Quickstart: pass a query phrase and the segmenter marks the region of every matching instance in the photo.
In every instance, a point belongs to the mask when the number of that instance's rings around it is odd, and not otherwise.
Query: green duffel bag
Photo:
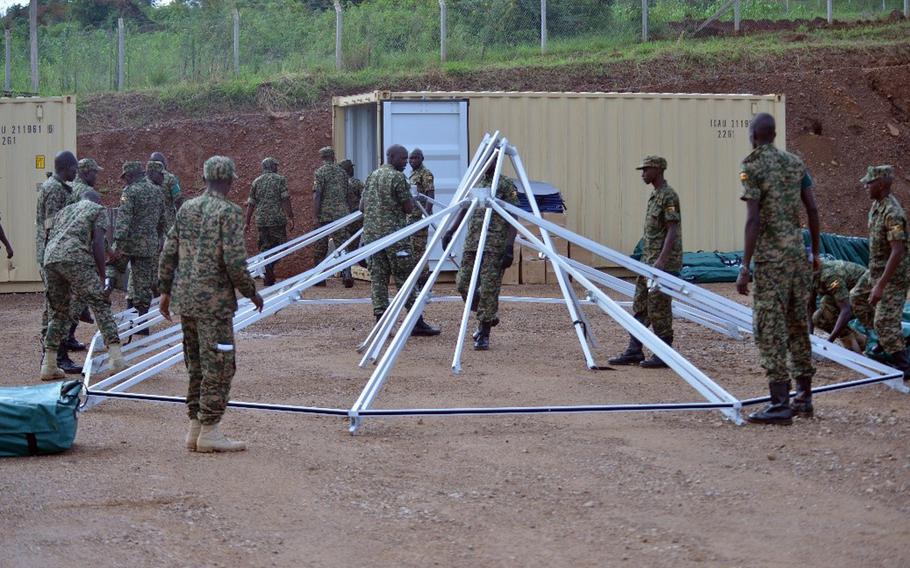
[[[15,387],[0,387],[0,457],[26,456],[57,453],[70,449],[76,436],[77,426],[77,410],[82,383],[78,381],[62,381],[38,385]]]

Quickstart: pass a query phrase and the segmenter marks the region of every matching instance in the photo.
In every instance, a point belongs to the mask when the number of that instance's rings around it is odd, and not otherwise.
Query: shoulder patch
[[[744,182],[748,180],[749,178],[748,174],[744,171],[740,172],[740,180]]]

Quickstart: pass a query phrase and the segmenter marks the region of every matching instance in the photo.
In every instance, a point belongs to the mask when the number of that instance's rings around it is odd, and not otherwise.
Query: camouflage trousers
[[[377,252],[369,259],[369,267],[371,279],[371,296],[374,315],[378,316],[383,314],[389,306],[389,279],[393,278],[398,289],[402,288],[413,267],[413,262],[408,249],[404,248],[401,252],[394,252],[395,246]],[[410,309],[414,302],[418,291],[416,286],[405,306]]]
[[[187,397],[187,407],[189,419],[198,419],[202,424],[209,425],[218,423],[224,414],[229,397],[231,384],[236,370],[235,359],[233,325],[232,318],[196,318],[181,316],[184,357],[189,377]]]
[[[640,276],[636,280],[635,290],[632,309],[634,317],[646,327],[653,327],[654,333],[665,341],[673,339],[672,310],[672,297],[659,292],[652,292],[648,289],[647,278]],[[671,272],[675,276],[679,274]]]
[[[830,296],[823,296],[812,316],[812,319],[814,327],[829,333],[833,330],[840,313],[840,309],[834,299]],[[848,337],[854,337],[858,334],[852,330],[848,328],[841,338],[849,341]],[[851,300],[851,308],[855,305]],[[856,312],[854,307],[854,317],[856,317]]]
[[[428,237],[428,229],[424,229],[413,234],[410,238],[411,254],[415,265],[425,253],[427,247]],[[423,268],[421,272],[420,281],[422,283],[426,282],[429,276],[429,262]]]
[[[62,262],[51,264],[45,268],[46,276],[46,299],[51,311],[51,317],[45,336],[45,350],[56,350],[61,342],[66,336],[72,323],[72,313],[73,297],[79,303],[89,307],[107,346],[120,343],[116,325],[113,319],[110,304],[105,300],[102,286],[98,275],[93,266]]]
[[[45,337],[47,333],[48,327],[52,314],[52,310],[47,300],[47,279],[45,269],[39,267],[39,274],[45,286],[45,301],[42,315],[41,338]],[[71,300],[70,305],[71,324],[75,324],[79,322],[79,317],[88,306],[85,300],[74,296]]]
[[[892,354],[904,350],[906,346],[902,331],[902,314],[910,283],[906,278],[899,278],[897,273],[885,288],[883,296],[879,302],[873,307],[867,300],[873,286],[873,281],[868,270],[850,293],[854,314],[867,329],[874,329],[879,338],[879,344],[886,353]]]
[[[482,259],[475,297],[471,302],[471,309],[476,312],[476,317],[479,322],[491,322],[497,319],[503,272],[502,265],[502,253],[498,251],[485,251]],[[476,258],[476,251],[464,250],[462,258],[462,262],[457,275],[456,285],[458,291],[466,302]]]
[[[129,262],[130,268],[129,281],[127,295],[132,301],[134,307],[141,313],[143,313],[148,310],[154,295],[153,288],[157,288],[158,261],[158,257],[145,257],[129,256]]]
[[[259,252],[264,252],[287,242],[287,230],[286,225],[277,225],[275,226],[257,226],[258,238],[257,244]],[[267,265],[266,269],[272,271],[276,268],[277,261]]]
[[[107,260],[105,268],[105,275],[107,280],[110,280],[114,288],[126,292],[128,288],[128,276],[129,261],[126,256],[122,256],[115,261]]]
[[[808,331],[807,304],[811,275],[809,267],[805,262],[784,262],[756,263],[754,274],[753,323],[755,341],[759,351],[761,364],[770,383],[783,382],[799,378],[811,378],[815,372],[811,359],[811,348]]]
[[[326,237],[316,242],[314,246],[314,264],[320,263],[328,255],[328,242],[330,236],[336,247],[342,246],[351,236],[350,225],[338,230]],[[321,228],[335,221],[325,222],[320,223]],[[353,242],[349,249],[352,250],[357,247]]]

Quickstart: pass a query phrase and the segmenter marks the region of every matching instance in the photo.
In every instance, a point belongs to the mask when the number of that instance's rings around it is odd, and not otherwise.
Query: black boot
[[[478,321],[478,326],[475,332],[473,333],[472,337],[475,341],[480,334],[482,329],[482,323]],[[499,318],[497,317],[490,321],[490,327],[496,327],[500,322]]]
[[[348,268],[342,271],[342,283],[345,288],[350,288],[354,287],[354,280],[351,269]]]
[[[63,342],[68,351],[78,352],[87,350],[85,344],[81,343],[76,339],[74,334],[78,324],[77,323],[73,323],[70,328],[68,336]]]
[[[796,378],[796,393],[791,404],[792,409],[795,414],[807,417],[812,417],[814,413],[814,408],[812,402],[811,377]]]
[[[906,349],[898,352],[890,354],[892,361],[893,359],[892,366],[900,370],[904,373],[904,381],[910,380],[910,359],[907,354]]]
[[[78,365],[69,358],[67,349],[65,344],[61,343],[57,352],[57,366],[67,374],[80,374],[82,371],[82,367]]]
[[[629,343],[625,351],[618,356],[608,360],[609,364],[614,365],[633,365],[641,363],[644,359],[644,355],[642,351],[642,344],[638,339],[631,335],[630,336]]]
[[[477,335],[474,342],[474,350],[481,351],[489,350],[490,331],[492,327],[491,322],[481,322]]]
[[[668,366],[664,361],[655,354],[652,353],[651,357],[639,363],[639,367],[650,369],[667,368]],[[661,338],[668,346],[672,346],[673,340],[673,336],[666,338]]]
[[[769,405],[760,411],[751,414],[747,417],[747,421],[751,423],[765,424],[788,425],[792,423],[793,411],[789,404],[789,397],[790,383],[789,380],[770,383],[769,388],[771,400]]]
[[[440,334],[441,330],[430,325],[420,316],[411,333],[411,336],[436,336]]]
[[[134,335],[149,336],[150,334],[150,329],[149,327],[138,331]],[[148,307],[143,309],[137,309],[139,316],[145,316],[148,312]]]
[[[87,306],[80,314],[78,319],[82,322],[90,325],[95,323],[90,311]]]
[[[274,270],[272,265],[267,265],[265,269],[264,277],[263,278],[263,282],[266,287],[274,285],[275,281]]]

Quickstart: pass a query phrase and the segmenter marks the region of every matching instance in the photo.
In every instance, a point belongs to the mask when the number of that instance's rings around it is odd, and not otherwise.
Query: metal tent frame
[[[625,308],[629,302],[616,302],[602,288],[630,297],[635,293],[632,284],[556,253],[551,236],[560,237],[640,276],[650,279],[654,288],[673,297],[673,314],[738,340],[752,332],[752,309],[637,261],[546,220],[541,216],[518,150],[498,133],[485,135],[449,205],[396,232],[356,249],[351,247],[361,233],[355,234],[315,267],[260,291],[265,305],[261,313],[246,299],[241,300],[234,318],[235,332],[293,305],[369,303],[369,299],[303,299],[302,294],[308,288],[431,225],[435,228],[425,251],[384,314],[357,349],[362,355],[360,368],[374,366],[371,376],[350,409],[230,401],[229,407],[347,417],[353,434],[367,417],[699,410],[717,410],[736,424],[742,424],[741,409],[769,401],[768,395],[739,400],[637,321]],[[444,250],[444,258],[454,258],[455,245],[468,228],[473,212],[484,210],[483,224],[467,297],[474,297],[491,217],[494,211],[519,231],[521,245],[531,248],[552,263],[563,298],[532,298],[502,297],[502,301],[564,303],[588,369],[600,369],[592,352],[598,345],[582,306],[599,308],[661,358],[705,400],[681,403],[377,409],[373,406],[427,303],[461,301],[460,297],[433,297],[431,291],[442,270],[442,262],[437,263],[394,335],[390,335],[425,266],[429,265],[431,251],[450,228],[455,236]],[[131,367],[93,384],[92,376],[106,368],[107,354],[94,355],[101,339],[97,332],[90,343],[85,370],[85,411],[108,398],[185,404],[185,398],[127,392],[131,387],[180,362],[183,358],[181,325],[176,324],[124,346],[124,355]],[[880,383],[907,394],[902,372],[813,336],[813,354],[840,364],[862,375],[859,379],[813,388],[814,394]],[[260,275],[265,265],[298,251],[362,218],[357,212],[249,259],[248,270]],[[497,187],[506,161],[512,165],[532,207],[531,213],[497,199],[490,188],[476,186],[486,171],[495,164],[491,188]],[[143,317],[130,310],[118,315],[122,340],[163,321],[155,306]],[[451,370],[459,375],[470,313],[469,302],[464,305]],[[579,299],[569,277],[585,290],[585,299]],[[454,225],[461,210],[466,212],[459,226]]]

